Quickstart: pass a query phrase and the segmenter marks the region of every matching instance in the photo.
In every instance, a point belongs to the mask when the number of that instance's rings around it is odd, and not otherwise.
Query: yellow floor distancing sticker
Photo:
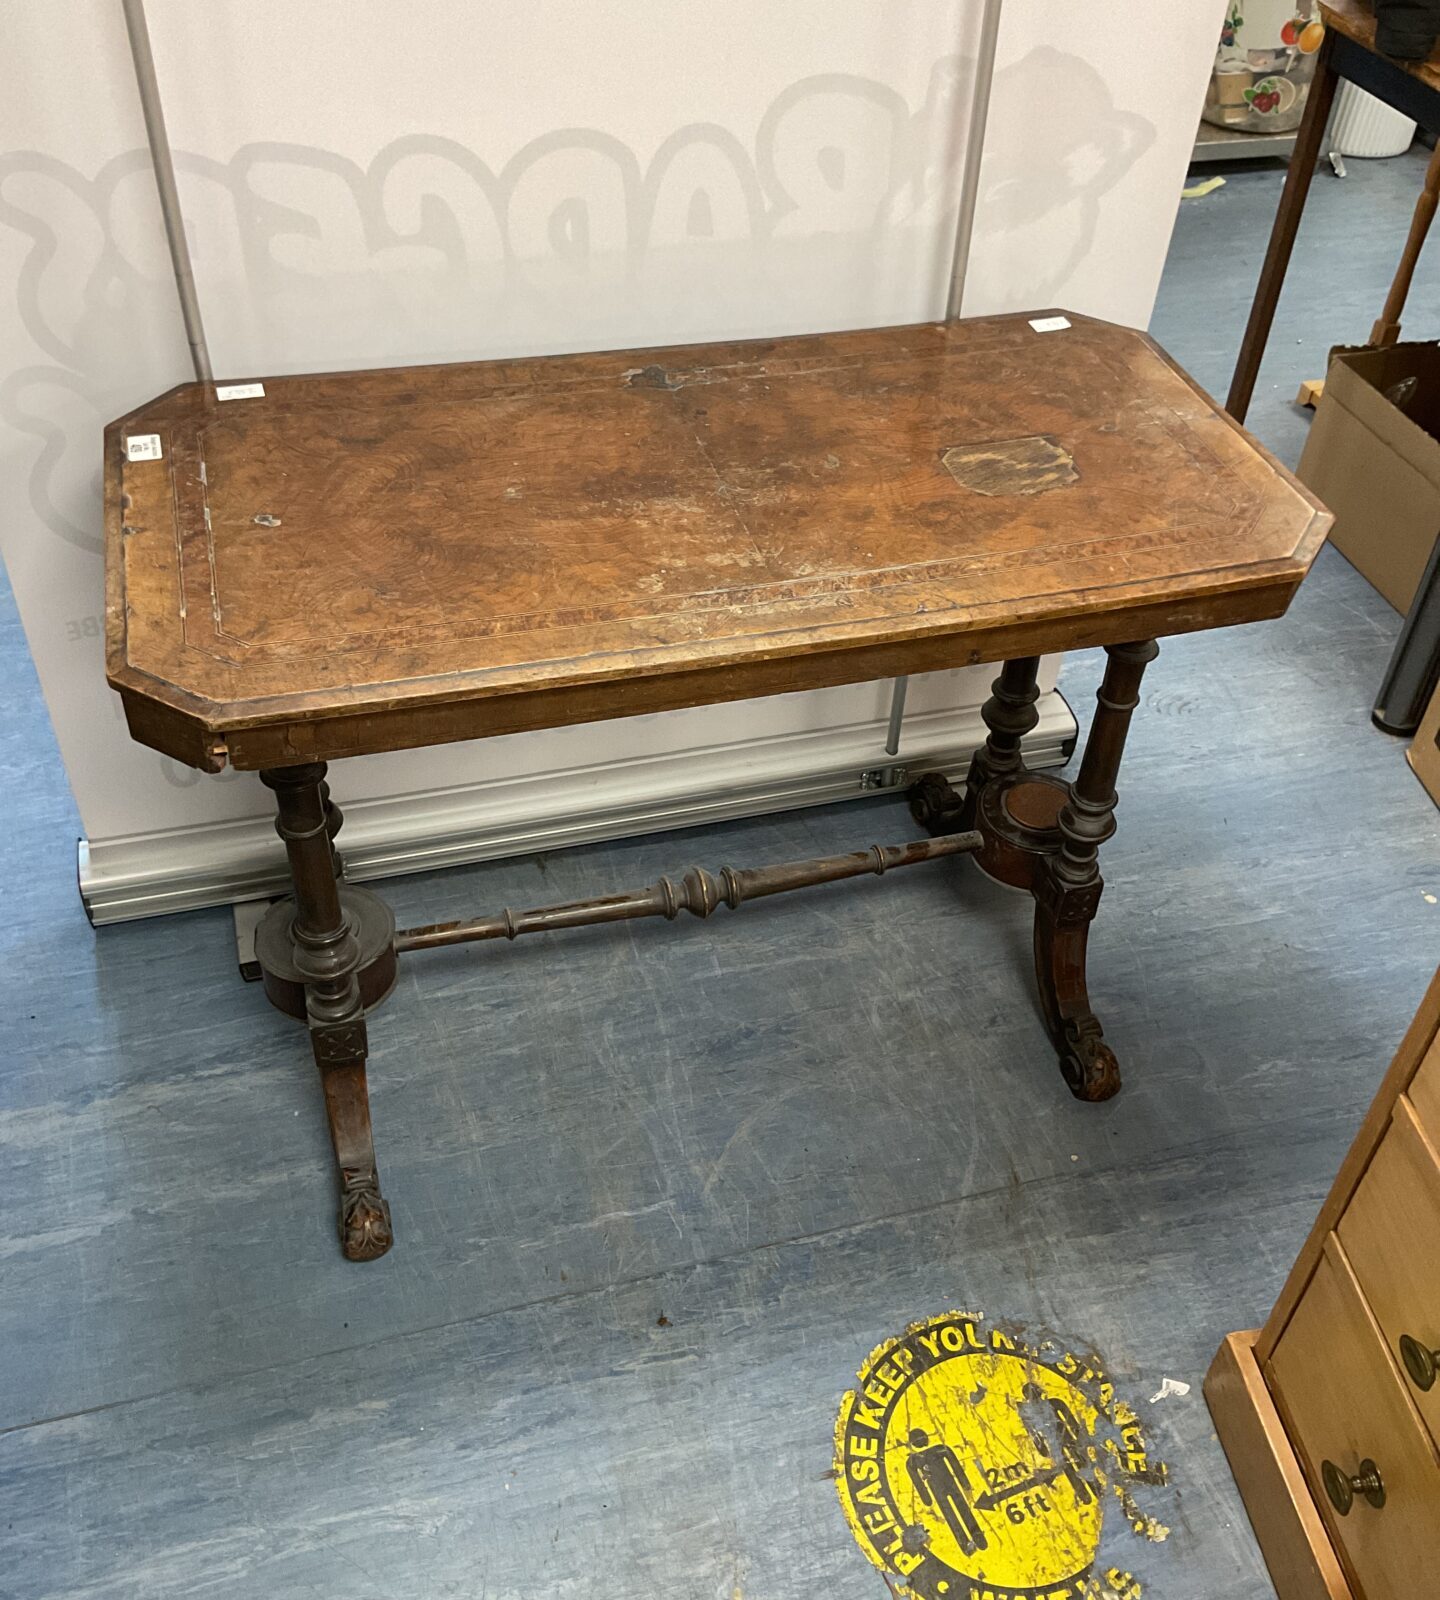
[[[950,1312],[913,1325],[872,1352],[842,1403],[836,1429],[835,1477],[844,1514],[864,1553],[916,1600],[1138,1600],[1141,1585],[1128,1571],[1097,1567],[1104,1516],[1118,1512],[1135,1536],[1162,1541],[1169,1530],[1139,1504],[1135,1493],[1167,1485],[1166,1466],[1151,1459],[1138,1416],[1121,1398],[1095,1358],[1074,1355],[1047,1341],[1036,1346],[1003,1327],[984,1328],[979,1314]]]

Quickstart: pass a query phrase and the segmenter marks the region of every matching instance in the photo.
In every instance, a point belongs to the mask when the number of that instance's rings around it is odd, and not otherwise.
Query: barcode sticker
[[[160,460],[164,455],[160,436],[156,434],[127,436],[125,443],[126,458],[131,461]]]
[[[1044,333],[1063,330],[1071,327],[1069,320],[1063,316],[1055,316],[1046,318],[1030,319],[1029,325],[1038,333]]]
[[[248,383],[216,386],[216,398],[221,401],[225,401],[264,397],[264,387],[262,383]]]

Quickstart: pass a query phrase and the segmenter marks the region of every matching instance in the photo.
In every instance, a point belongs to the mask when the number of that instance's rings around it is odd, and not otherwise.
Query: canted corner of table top
[[[107,669],[136,738],[194,766],[273,766],[816,687],[1268,618],[1282,613],[1329,527],[1324,509],[1144,334],[1068,312],[731,343],[267,379],[231,401],[201,383],[177,387],[106,429]]]

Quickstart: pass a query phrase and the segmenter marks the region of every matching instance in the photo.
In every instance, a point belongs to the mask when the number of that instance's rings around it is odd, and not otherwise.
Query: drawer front
[[[1424,1135],[1408,1099],[1399,1098],[1391,1125],[1336,1229],[1355,1276],[1432,1437],[1440,1443],[1440,1160]]]
[[[1407,1091],[1421,1124],[1433,1146],[1440,1148],[1440,1034],[1436,1034]]]
[[[1434,1592],[1440,1569],[1440,1466],[1431,1441],[1407,1397],[1334,1235],[1266,1367],[1266,1376],[1299,1455],[1309,1486],[1341,1557],[1364,1600],[1411,1600]],[[1337,1488],[1346,1489],[1368,1461],[1377,1469],[1385,1503],[1376,1507],[1360,1492],[1342,1515],[1326,1490],[1327,1470],[1345,1480]]]

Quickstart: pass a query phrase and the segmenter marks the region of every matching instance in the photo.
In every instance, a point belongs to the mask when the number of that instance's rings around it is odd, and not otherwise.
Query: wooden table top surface
[[[1372,6],[1361,0],[1321,0],[1321,18],[1325,25],[1375,53],[1376,21]],[[1397,62],[1393,63],[1433,89],[1440,90],[1440,46],[1426,62]]]
[[[1141,333],[1072,315],[1059,331],[1037,332],[1025,315],[694,347],[266,379],[262,398],[218,399],[211,385],[185,384],[106,429],[107,667],[137,738],[196,766],[262,767],[718,701],[1278,616],[1306,571],[1330,521],[1314,500]],[[147,434],[159,438],[159,459],[129,459]]]

